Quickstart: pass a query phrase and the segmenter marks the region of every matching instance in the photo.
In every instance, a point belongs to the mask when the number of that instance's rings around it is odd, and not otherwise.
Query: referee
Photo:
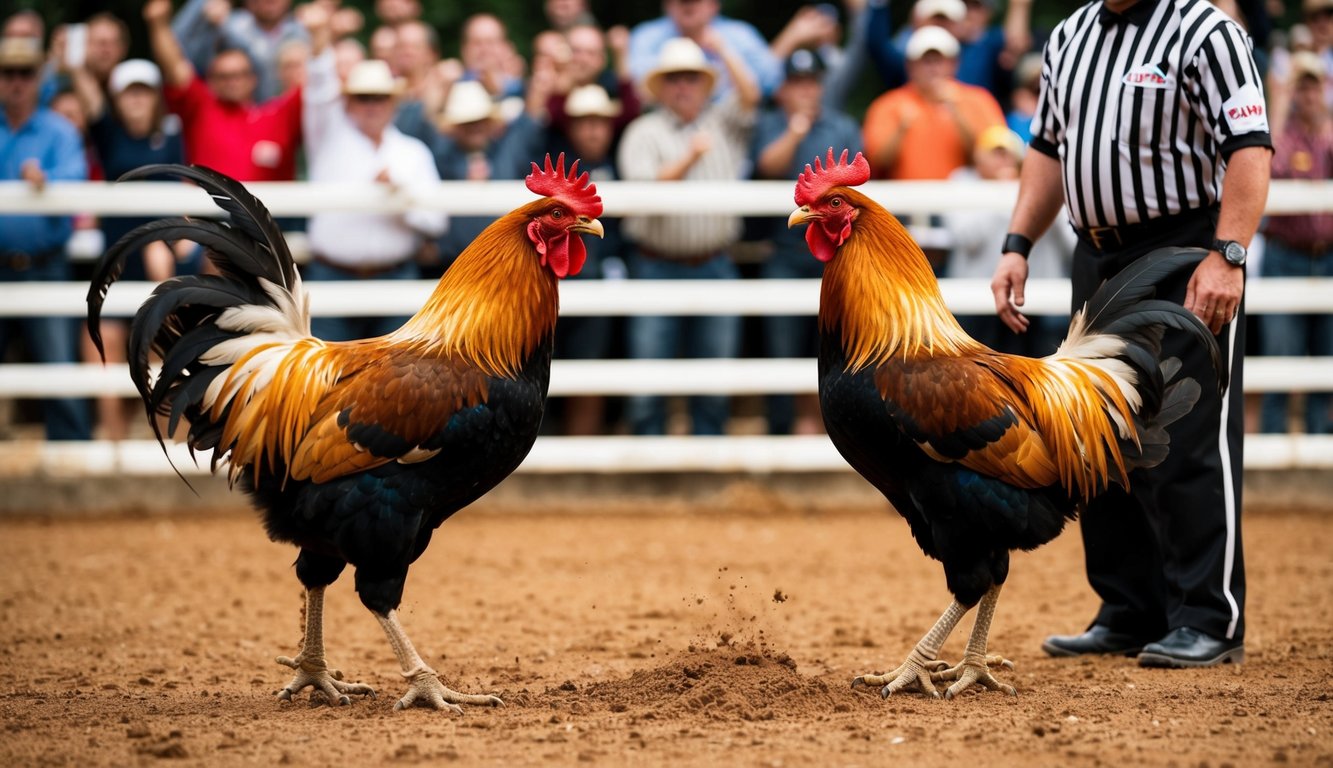
[[[1171,451],[1162,465],[1134,476],[1131,496],[1117,487],[1090,504],[1081,517],[1088,578],[1103,605],[1083,634],[1049,637],[1042,646],[1050,655],[1133,654],[1143,666],[1196,667],[1243,661],[1244,577],[1241,540],[1243,295],[1246,249],[1257,228],[1267,195],[1271,149],[1262,85],[1245,31],[1206,0],[1106,0],[1085,5],[1057,26],[1045,47],[1039,100],[1010,229],[992,284],[998,315],[1015,333],[1026,330],[1030,321],[1020,313],[1028,271],[1026,252],[1066,203],[1078,240],[1072,269],[1073,307],[1081,307],[1100,283],[1150,251],[1169,246],[1204,247],[1211,251],[1190,276],[1162,286],[1164,297],[1182,303],[1216,334],[1230,373],[1230,389],[1220,397],[1207,351],[1172,333],[1164,341],[1164,356],[1181,358],[1185,375],[1200,381],[1201,399],[1171,430]]]

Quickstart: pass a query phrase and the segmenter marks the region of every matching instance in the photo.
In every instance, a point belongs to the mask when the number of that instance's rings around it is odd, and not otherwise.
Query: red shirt
[[[1289,119],[1283,134],[1273,136],[1274,153],[1271,172],[1274,179],[1296,179],[1322,181],[1333,179],[1333,121],[1325,119],[1316,131],[1312,132],[1295,119]],[[1325,212],[1288,215],[1275,215],[1268,218],[1264,230],[1270,236],[1294,248],[1317,248],[1326,252],[1333,247],[1333,214]]]
[[[262,104],[233,104],[220,102],[197,74],[186,87],[166,86],[165,95],[168,108],[182,120],[185,155],[188,162],[203,165],[241,181],[290,181],[296,178],[296,156],[301,140],[301,88],[294,88]]]

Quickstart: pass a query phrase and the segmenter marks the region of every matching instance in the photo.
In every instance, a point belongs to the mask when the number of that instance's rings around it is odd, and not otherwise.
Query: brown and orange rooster
[[[994,677],[989,667],[1013,664],[987,652],[987,636],[999,593],[1008,573],[1010,550],[1031,550],[1053,539],[1083,503],[1112,483],[1127,485],[1130,470],[1160,464],[1168,449],[1165,427],[1190,409],[1202,390],[1194,379],[1172,381],[1180,362],[1160,360],[1160,340],[1166,328],[1187,331],[1220,355],[1208,329],[1179,305],[1154,298],[1154,286],[1168,276],[1195,266],[1206,252],[1176,248],[1148,256],[1104,284],[1072,321],[1069,335],[1054,355],[1039,360],[997,353],[968,337],[948,309],[924,254],[900,223],[880,205],[853,189],[871,176],[867,161],[858,153],[852,163],[829,150],[826,167],[818,159],[799,176],[789,226],[808,223],[806,240],[814,256],[825,263],[820,302],[819,394],[827,431],[842,456],[883,494],[905,519],[924,554],[941,561],[954,601],[901,665],[889,673],[856,676],[852,686],[879,686],[883,696],[912,687],[938,697],[933,682],[952,681],[945,694],[951,698],[974,683],[1013,694],[1016,689]],[[978,605],[973,631],[960,664],[951,668],[937,659],[941,647],[962,616]]]
[[[461,711],[459,704],[501,705],[498,697],[450,691],[414,648],[396,617],[408,571],[444,520],[494,487],[519,465],[534,443],[543,414],[558,306],[557,280],[579,271],[586,255],[580,234],[602,235],[602,202],[575,160],[566,176],[563,154],[553,169],[550,157],[527,177],[527,188],[543,197],[496,220],[456,259],[421,310],[396,332],[379,338],[332,344],[311,336],[307,294],[281,234],[265,207],[236,181],[203,167],[151,166],[132,171],[125,180],[167,175],[199,183],[230,216],[230,224],[186,217],[154,221],[129,233],[103,256],[89,292],[89,328],[100,349],[98,321],[106,292],[120,274],[125,257],[151,241],[187,239],[201,243],[220,274],[179,277],[160,284],[132,321],[129,345],[131,373],[160,442],[164,436],[156,416],[166,417],[168,435],[185,419],[191,451],[211,450],[213,469],[225,458],[233,484],[241,484],[262,512],[270,538],[297,544],[296,575],[306,589],[304,641],[296,658],[277,658],[297,674],[279,694],[284,701],[309,686],[332,702],[349,703],[349,694],[374,695],[370,686],[348,683],[326,663],[322,630],[323,591],[351,563],[360,600],[380,621],[410,686],[395,708],[417,705]],[[150,352],[162,361],[150,367]]]

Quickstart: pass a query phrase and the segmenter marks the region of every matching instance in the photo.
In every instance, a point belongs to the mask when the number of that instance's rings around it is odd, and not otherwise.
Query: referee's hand
[[[1016,333],[1023,333],[1029,328],[1030,319],[1018,310],[1024,305],[1024,291],[1029,272],[1027,259],[1015,252],[1003,253],[992,280],[991,287],[998,316],[1006,326]]]

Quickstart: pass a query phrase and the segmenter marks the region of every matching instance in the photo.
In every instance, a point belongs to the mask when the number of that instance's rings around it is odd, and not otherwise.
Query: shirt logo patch
[[[1127,86],[1160,89],[1170,89],[1175,87],[1175,79],[1164,71],[1159,65],[1149,63],[1136,66],[1123,76],[1122,83]]]
[[[1264,131],[1269,130],[1264,99],[1258,88],[1252,84],[1246,84],[1235,92],[1223,105],[1222,110],[1231,132],[1235,134]]]

